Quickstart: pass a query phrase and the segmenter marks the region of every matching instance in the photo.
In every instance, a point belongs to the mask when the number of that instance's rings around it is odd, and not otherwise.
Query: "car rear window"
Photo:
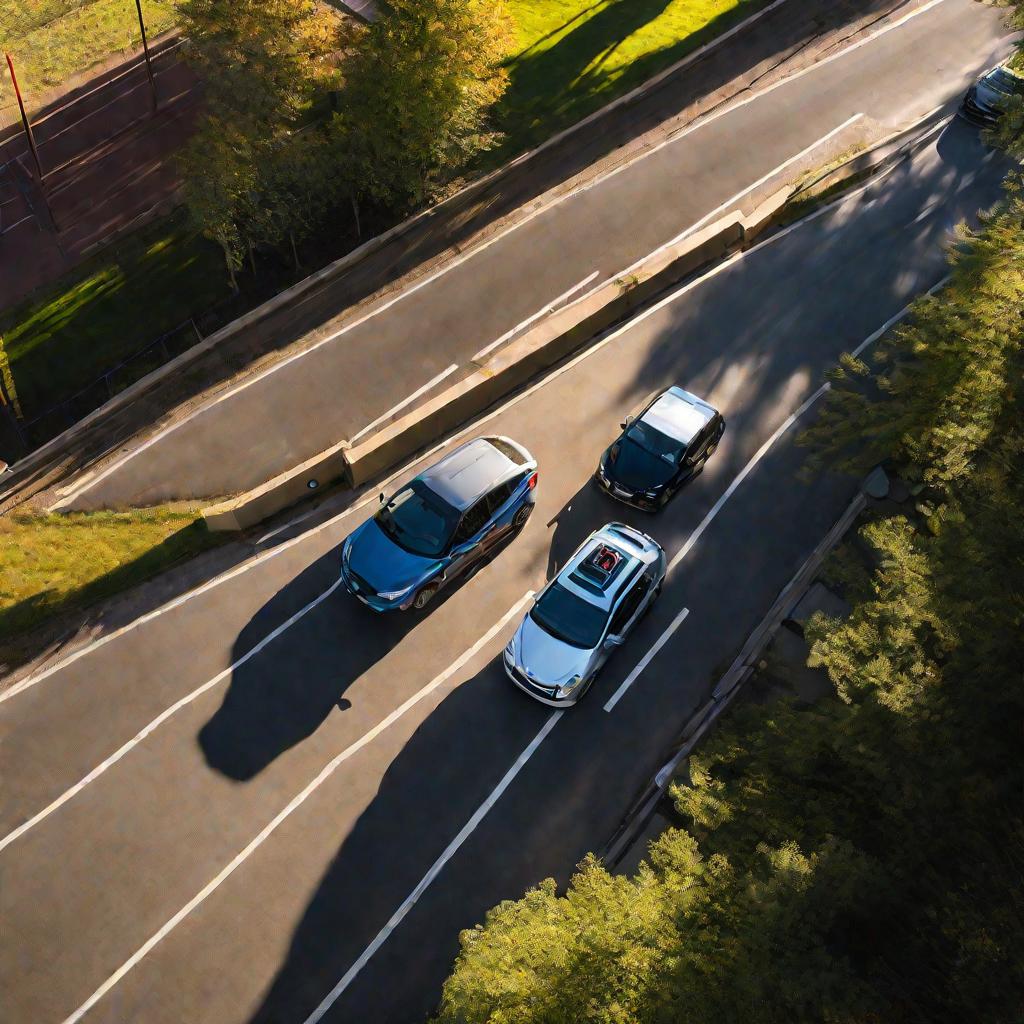
[[[514,464],[518,466],[522,464],[522,455],[517,449],[501,438],[497,437],[489,437],[486,440]]]

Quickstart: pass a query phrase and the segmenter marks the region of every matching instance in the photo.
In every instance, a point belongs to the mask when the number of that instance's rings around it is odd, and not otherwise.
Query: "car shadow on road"
[[[547,524],[551,532],[548,556],[547,579],[553,579],[565,565],[582,542],[596,530],[611,522],[623,522],[646,532],[649,515],[615,501],[603,492],[591,478],[585,483]]]
[[[340,587],[272,641],[260,652],[236,667],[221,706],[199,731],[198,741],[209,767],[236,781],[249,781],[283,753],[314,733],[336,707],[346,708],[345,691],[405,637],[419,616],[375,615]],[[232,664],[245,657],[276,628],[324,590],[324,581],[335,582],[340,550],[334,549],[305,570],[264,605],[239,634],[232,651]]]
[[[405,639],[426,618],[438,612],[453,595],[515,540],[515,533],[497,545],[471,572],[442,589],[425,610],[377,614],[364,606],[341,586],[267,644],[254,656],[246,657],[272,633],[336,581],[341,547],[333,549],[306,569],[265,604],[240,633],[232,649],[232,664],[242,661],[234,671],[222,705],[200,730],[197,739],[209,767],[235,781],[250,781],[282,754],[313,734],[336,707],[344,712],[351,706],[345,694],[352,685]]]

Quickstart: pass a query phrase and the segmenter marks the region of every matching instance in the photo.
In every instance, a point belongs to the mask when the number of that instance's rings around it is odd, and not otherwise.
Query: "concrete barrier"
[[[663,247],[612,280],[544,319],[461,380],[354,447],[345,440],[255,489],[204,509],[203,516],[211,530],[242,530],[298,502],[323,485],[344,479],[354,487],[371,480],[476,416],[544,370],[551,367],[675,283],[740,248],[748,238],[742,213],[734,212],[678,242]]]

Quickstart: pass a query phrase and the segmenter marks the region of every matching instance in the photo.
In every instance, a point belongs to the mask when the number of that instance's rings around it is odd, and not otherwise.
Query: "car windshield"
[[[594,648],[600,642],[606,622],[606,614],[603,609],[577,596],[556,582],[544,592],[532,609],[530,615],[537,624],[552,636],[572,646],[584,649]]]
[[[642,421],[636,421],[630,427],[625,436],[629,440],[649,453],[671,464],[677,464],[682,456],[683,449],[678,440],[671,437]]]
[[[1016,75],[999,66],[986,79],[986,84],[1000,92],[1007,95],[1021,94],[1024,90],[1024,81]]]
[[[457,510],[449,505],[427,487],[422,481],[416,480],[398,492],[374,517],[381,529],[397,544],[411,553],[426,556],[437,556],[443,553],[447,547],[459,518]]]

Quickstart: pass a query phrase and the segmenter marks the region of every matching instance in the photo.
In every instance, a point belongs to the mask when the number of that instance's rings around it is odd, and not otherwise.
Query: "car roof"
[[[679,441],[683,445],[689,444],[703,428],[716,414],[716,410],[707,403],[679,387],[672,387],[657,398],[641,416],[640,421]]]
[[[485,438],[477,438],[465,444],[422,473],[419,478],[435,493],[448,503],[460,511],[465,510],[518,467],[510,458]]]
[[[556,581],[576,596],[607,610],[612,608],[623,589],[636,579],[636,568],[650,563],[657,548],[656,543],[633,528],[617,523],[610,523],[595,532],[584,542],[557,576]],[[609,552],[617,558],[602,558],[605,552]]]

